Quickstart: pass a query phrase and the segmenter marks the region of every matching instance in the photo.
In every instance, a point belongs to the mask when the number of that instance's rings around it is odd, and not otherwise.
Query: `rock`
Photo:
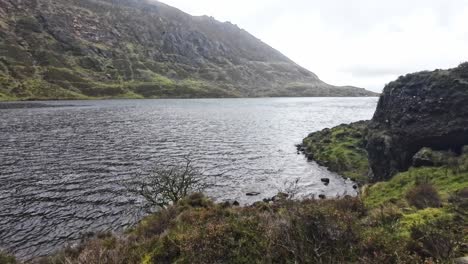
[[[297,144],[295,145],[298,152],[303,152],[305,150],[302,144]]]
[[[429,148],[422,148],[419,152],[414,155],[413,160],[413,165],[414,167],[433,166],[435,165],[433,158],[433,154],[431,149]]]
[[[468,144],[466,147],[465,145],[462,149],[462,154],[464,155],[468,155]]]
[[[248,196],[257,196],[261,194],[258,192],[250,192],[245,194]]]
[[[456,158],[456,154],[450,151],[436,151],[429,148],[423,147],[419,152],[414,155],[412,161],[413,159],[412,165],[415,167],[420,167],[427,166],[425,167],[435,166],[439,166],[446,165],[450,163],[452,159]]]
[[[278,193],[278,194],[270,198],[267,198],[263,199],[263,202],[268,203],[272,203],[280,201],[282,201],[286,200],[289,196],[289,194],[281,192]]]
[[[321,199],[326,199],[326,195],[322,194],[320,194],[319,197]]]
[[[226,201],[221,204],[222,207],[224,208],[236,206],[240,206],[240,203],[239,202],[234,200],[235,201]]]
[[[264,205],[264,203],[260,201],[256,201],[258,202],[255,202],[251,205],[254,207],[258,207]]]
[[[322,177],[321,182],[325,184],[324,185],[328,186],[330,183],[330,179],[328,178],[323,178]]]
[[[272,201],[277,202],[275,201],[287,200],[285,199],[289,198],[290,195],[286,193],[280,192],[272,198]]]
[[[461,152],[463,146],[468,144],[468,63],[465,63],[456,68],[448,70],[438,70],[431,72],[421,72],[404,76],[386,86],[378,104],[376,112],[368,127],[367,140],[367,150],[374,180],[385,180],[389,179],[398,172],[405,171],[413,164],[413,156],[425,147],[441,150],[451,150],[457,153]]]

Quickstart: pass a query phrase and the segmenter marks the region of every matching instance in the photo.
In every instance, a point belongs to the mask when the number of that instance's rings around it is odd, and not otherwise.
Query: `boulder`
[[[454,69],[421,72],[404,76],[386,86],[381,96],[374,116],[368,127],[367,142],[367,149],[373,180],[379,181],[389,179],[397,173],[408,169],[413,163],[413,158],[422,148],[426,147],[437,150],[450,150],[456,153],[461,153],[463,146],[468,144],[468,63],[465,63]],[[424,163],[428,160],[419,160]]]
[[[221,204],[222,207],[225,208],[237,206],[240,206],[240,203],[238,201],[234,200],[235,201],[229,200],[227,201],[225,201],[222,203]]]
[[[330,179],[328,178],[322,178],[321,181],[324,185],[328,186],[330,183]]]
[[[281,192],[280,192],[272,198],[272,201],[280,201],[288,199],[290,196],[289,194]]]
[[[413,159],[412,166],[417,167],[432,166],[436,166],[449,165],[452,160],[453,159],[457,159],[455,153],[450,151],[436,151],[426,147],[424,147],[418,152],[413,156]]]

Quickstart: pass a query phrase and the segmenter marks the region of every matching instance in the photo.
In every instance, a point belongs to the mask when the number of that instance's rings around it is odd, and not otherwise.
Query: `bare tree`
[[[290,200],[292,200],[296,198],[300,191],[300,185],[299,187],[300,179],[301,178],[296,178],[296,179],[284,181],[283,186],[283,187],[278,189],[278,193],[277,196],[279,199],[282,195],[284,197],[282,198],[287,198]]]
[[[145,199],[149,207],[153,208],[155,207],[164,208],[171,204],[175,203],[191,194],[201,192],[212,185],[209,182],[210,178],[216,175],[205,175],[204,171],[194,166],[193,160],[188,156],[176,164],[164,165],[159,164],[153,168],[149,174],[145,175],[138,175],[137,182],[133,183],[128,189],[131,192],[140,196]]]

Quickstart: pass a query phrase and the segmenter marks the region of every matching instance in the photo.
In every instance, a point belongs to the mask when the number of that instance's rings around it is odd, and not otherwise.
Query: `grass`
[[[53,256],[43,259],[41,263],[289,263],[445,263],[466,253],[460,245],[467,240],[460,235],[464,232],[455,221],[449,205],[439,208],[430,208],[407,214],[396,213],[392,210],[386,210],[375,214],[374,209],[366,207],[359,198],[346,198],[338,200],[313,200],[309,199],[300,201],[284,200],[272,204],[261,202],[251,206],[235,207],[223,204],[216,204],[201,194],[194,194],[167,208],[148,216],[124,235],[100,234],[75,248],[69,248]],[[413,237],[442,232],[447,240],[415,244]],[[440,254],[428,255],[420,252],[440,252],[447,243],[454,248],[449,254]],[[446,229],[447,225],[453,229]]]
[[[368,179],[367,174],[369,168],[369,164],[367,158],[367,153],[365,149],[365,137],[367,122],[362,121],[348,125],[342,125],[331,129],[327,129],[313,133],[303,140],[303,146],[307,154],[318,163],[327,167],[331,170],[360,183],[366,183]]]
[[[0,93],[0,101],[13,101],[17,100],[17,98],[6,95],[2,93]]]
[[[416,211],[412,213],[404,214],[398,223],[397,230],[404,236],[410,237],[411,229],[416,226],[426,225],[432,222],[439,221],[443,221],[448,222],[453,221],[454,215],[451,211],[446,208],[427,208],[425,209]]]
[[[367,206],[372,207],[377,207],[389,203],[405,203],[404,198],[409,189],[413,187],[418,181],[425,181],[431,183],[439,192],[444,202],[446,202],[451,194],[468,187],[468,172],[458,172],[446,167],[423,167],[421,168],[411,168],[409,171],[401,173],[395,176],[389,181],[377,183],[367,188],[364,192],[364,200]]]

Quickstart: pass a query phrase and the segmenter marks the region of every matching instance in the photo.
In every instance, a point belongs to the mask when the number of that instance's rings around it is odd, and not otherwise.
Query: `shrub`
[[[434,186],[428,183],[423,183],[416,185],[406,193],[406,199],[410,205],[414,206],[419,209],[423,209],[431,207],[436,208],[441,206],[441,200],[439,195],[437,191]]]
[[[202,192],[209,186],[207,182],[207,176],[199,169],[194,166],[192,160],[188,157],[184,157],[183,161],[179,161],[174,164],[162,165],[156,165],[148,175],[138,175],[139,181],[135,183],[131,186],[129,186],[129,191],[138,195],[145,199],[150,209],[156,207],[165,208],[172,203],[173,204],[192,194]]]
[[[417,225],[412,228],[411,235],[412,240],[408,247],[409,250],[415,252],[422,257],[426,259],[431,258],[440,261],[451,259],[462,256],[463,234],[462,227],[451,220],[447,219],[438,219],[438,220],[422,225]]]
[[[67,248],[53,256],[42,258],[37,262],[41,264],[87,263],[92,264],[96,263],[117,264],[139,263],[141,259],[141,253],[130,236],[124,239],[119,238],[109,233],[100,233],[86,238],[76,247],[71,247]]]
[[[393,205],[383,209],[374,216],[366,210],[359,198],[348,198],[333,200],[318,200],[308,199],[300,201],[286,199],[271,203],[258,203],[252,206],[232,207],[214,203],[201,194],[193,194],[149,216],[122,238],[108,235],[102,235],[86,241],[77,249],[65,251],[61,258],[56,258],[56,262],[43,262],[48,264],[63,263],[242,263],[371,263],[435,263],[444,263],[463,254],[463,223],[458,222],[441,208],[431,208],[420,210],[409,216],[405,214],[400,218],[401,212]]]

